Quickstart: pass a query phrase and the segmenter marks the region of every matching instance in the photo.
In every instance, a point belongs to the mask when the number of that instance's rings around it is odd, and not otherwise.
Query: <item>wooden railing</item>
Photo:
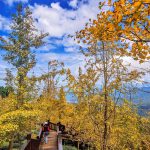
[[[50,121],[50,126],[49,126],[51,130],[57,131],[58,129],[58,125],[51,122]]]
[[[32,134],[28,134],[26,139],[27,139],[26,145],[25,143],[22,147],[22,150],[39,150],[39,148],[41,141],[42,137],[42,133],[40,129],[39,136],[38,134],[37,139],[33,139],[31,138]],[[57,132],[60,131],[63,133],[65,129],[65,126],[63,125],[57,124],[50,122],[49,126],[51,130],[53,130]]]
[[[26,140],[27,138],[27,142],[22,146],[21,150],[39,150],[40,140],[39,138],[35,139],[31,139],[31,134],[28,134]]]
[[[40,140],[36,139],[31,139],[28,144],[25,148],[24,150],[39,150],[40,142]]]

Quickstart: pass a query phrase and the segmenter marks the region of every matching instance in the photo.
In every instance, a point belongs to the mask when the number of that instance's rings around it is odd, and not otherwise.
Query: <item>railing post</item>
[[[21,150],[25,150],[25,149],[28,145],[30,143],[31,137],[32,134],[28,134],[26,138],[26,142],[21,146]]]
[[[59,134],[60,133],[58,124],[57,126],[57,134]]]
[[[26,138],[27,140],[31,140],[31,138],[32,134],[30,134],[32,133],[28,134]]]
[[[61,134],[58,134],[58,150],[63,150],[62,139],[62,138]]]
[[[60,128],[58,124],[57,125],[57,129],[58,141],[58,150],[63,150],[62,140],[61,131],[59,130]]]

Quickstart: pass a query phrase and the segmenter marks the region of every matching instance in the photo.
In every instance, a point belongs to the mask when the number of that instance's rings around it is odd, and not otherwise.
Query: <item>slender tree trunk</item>
[[[14,139],[13,137],[11,141],[9,141],[9,143],[8,150],[13,150],[13,147]]]
[[[108,95],[107,84],[108,80],[107,82],[108,78],[107,69],[108,69],[107,67],[108,63],[107,56],[107,51],[105,51],[105,46],[103,42],[102,41],[103,47],[103,71],[104,75],[103,73],[104,77],[104,117],[103,115],[104,119],[104,126],[103,137],[103,141],[102,150],[107,150],[107,140],[108,136],[107,138],[108,132],[108,127],[107,123],[108,115]]]
[[[105,94],[105,104],[104,108],[105,106],[104,111],[104,128],[103,141],[103,150],[106,150],[107,148],[107,141],[108,127],[107,123],[108,113],[108,105],[107,94]]]

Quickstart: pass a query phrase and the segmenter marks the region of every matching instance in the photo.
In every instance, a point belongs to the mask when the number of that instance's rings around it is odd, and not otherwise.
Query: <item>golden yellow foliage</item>
[[[96,41],[101,40],[110,42],[113,41],[124,43],[128,43],[126,41],[130,41],[130,44],[134,43],[133,44],[132,48],[128,47],[129,50],[130,48],[130,54],[133,58],[138,59],[142,62],[145,60],[149,59],[150,52],[148,43],[150,42],[150,35],[149,24],[150,20],[149,16],[150,12],[150,4],[149,0],[137,1],[135,0],[131,2],[132,1],[126,0],[119,0],[114,2],[110,1],[109,0],[109,5],[111,2],[111,6],[113,6],[113,11],[108,10],[105,12],[100,12],[97,16],[97,20],[95,20],[87,25],[85,29],[79,32],[77,38],[83,38],[85,35],[87,40],[86,42],[84,38],[84,43],[90,43],[95,40]],[[119,51],[124,54],[129,55],[129,52],[124,53],[124,51]],[[121,39],[125,39],[125,41],[121,41],[123,40]]]

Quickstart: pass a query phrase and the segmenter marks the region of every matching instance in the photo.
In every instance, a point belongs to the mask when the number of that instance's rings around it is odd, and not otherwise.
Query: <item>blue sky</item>
[[[92,0],[36,0],[0,0],[0,36],[6,36],[10,31],[9,27],[11,20],[11,14],[15,13],[15,9],[18,2],[22,2],[26,5],[30,6],[32,10],[34,19],[38,20],[38,24],[35,24],[38,29],[45,32],[49,32],[49,37],[46,38],[47,45],[41,47],[36,51],[37,65],[33,70],[37,76],[38,75],[47,71],[47,65],[48,61],[56,59],[65,62],[66,67],[69,67],[75,74],[79,66],[83,64],[84,59],[82,55],[78,53],[79,46],[72,38],[67,38],[69,34],[74,35],[76,31],[78,31],[83,28],[85,24],[90,18],[94,19],[99,11],[98,8],[98,1]],[[2,60],[2,57],[0,57],[0,69],[1,79],[5,78],[5,68],[12,67]],[[0,84],[4,84],[2,80],[0,80]]]
[[[40,48],[36,51],[37,66],[33,70],[37,76],[44,72],[47,72],[47,65],[48,61],[56,59],[65,63],[66,67],[71,69],[74,75],[76,74],[79,66],[84,66],[84,56],[79,53],[79,46],[72,38],[68,38],[68,34],[74,35],[76,31],[78,31],[84,27],[85,23],[88,23],[89,18],[94,19],[97,15],[99,11],[98,6],[99,0],[0,0],[0,36],[6,36],[10,31],[9,27],[11,20],[11,14],[15,13],[15,7],[18,2],[23,2],[26,6],[28,5],[32,10],[34,19],[38,20],[38,25],[36,22],[35,26],[40,30],[49,33],[49,37],[46,38],[47,45]],[[1,79],[5,78],[5,68],[11,67],[7,63],[3,61],[0,55],[0,85],[3,85],[5,83]],[[134,66],[142,68],[142,67],[146,68],[147,64],[140,65],[129,58],[125,58],[126,61],[131,62]],[[145,80],[147,79],[147,75],[144,79]]]

